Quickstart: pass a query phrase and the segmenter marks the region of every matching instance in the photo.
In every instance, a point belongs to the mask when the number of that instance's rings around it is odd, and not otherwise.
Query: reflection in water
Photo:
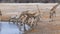
[[[0,34],[20,34],[24,33],[24,24],[23,26],[19,26],[19,27],[15,24],[10,24],[7,22],[0,22]],[[26,29],[27,31],[30,27],[29,26],[25,24]],[[19,30],[21,27],[21,31]],[[1,31],[1,29],[2,29],[2,30]]]
[[[25,24],[25,28],[24,30],[24,24],[22,25],[18,25],[19,30],[23,33],[24,33],[25,29],[26,29],[27,32],[30,28],[29,26]]]
[[[1,22],[0,24],[0,33],[1,31]]]

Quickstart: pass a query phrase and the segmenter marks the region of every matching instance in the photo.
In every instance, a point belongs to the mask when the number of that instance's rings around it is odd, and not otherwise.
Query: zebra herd
[[[13,23],[18,25],[19,26],[19,30],[21,30],[20,26],[23,26],[24,24],[24,31],[26,31],[25,25],[26,23],[29,27],[30,25],[30,29],[31,27],[32,29],[36,27],[34,26],[37,26],[40,21],[40,17],[41,19],[40,15],[40,11],[33,12],[29,11],[24,11],[24,13],[23,11],[17,19],[16,16],[17,18],[17,14],[14,18],[10,18],[9,20],[9,24],[12,20]],[[55,10],[58,5],[59,7],[59,4],[55,5],[50,11],[50,15],[49,18],[52,19],[51,22],[52,20],[53,22],[53,17],[57,17],[56,16],[56,11]],[[31,13],[30,14],[30,12],[31,12]],[[55,16],[54,16],[54,15],[55,15]],[[50,22],[50,21],[49,21],[49,22]]]
[[[25,26],[25,24],[26,24],[32,28],[35,26],[37,26],[37,24],[39,21],[39,16],[38,18],[39,14],[36,12],[31,13],[28,11],[24,11],[26,12],[22,12],[19,17],[20,18],[13,18],[9,20],[9,24],[12,20],[14,22],[12,23],[19,25],[20,26],[24,25]],[[26,30],[24,26],[24,28],[25,32]]]

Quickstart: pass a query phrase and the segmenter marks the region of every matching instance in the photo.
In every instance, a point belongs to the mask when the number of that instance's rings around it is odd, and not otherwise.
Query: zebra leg
[[[24,22],[24,31],[26,31],[26,27]]]
[[[19,24],[17,25],[19,29],[19,31],[23,31],[21,29],[23,24],[19,22]]]
[[[13,22],[14,25],[15,23],[15,21],[11,21]]]
[[[9,25],[10,23],[10,18],[9,20]]]
[[[16,18],[15,23],[16,24],[18,25],[18,20]]]

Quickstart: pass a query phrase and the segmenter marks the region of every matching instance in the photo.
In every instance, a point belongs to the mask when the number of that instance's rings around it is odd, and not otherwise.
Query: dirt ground
[[[49,21],[43,22],[38,23],[38,24],[35,28],[34,30],[33,28],[33,30],[26,33],[27,34],[60,34],[60,20],[58,19],[56,19],[52,22],[47,22]],[[58,16],[58,18],[59,18],[59,17]]]

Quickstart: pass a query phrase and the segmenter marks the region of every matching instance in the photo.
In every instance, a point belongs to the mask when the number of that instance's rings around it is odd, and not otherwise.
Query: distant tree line
[[[0,0],[0,3],[56,3],[56,2],[60,3],[60,0]]]

